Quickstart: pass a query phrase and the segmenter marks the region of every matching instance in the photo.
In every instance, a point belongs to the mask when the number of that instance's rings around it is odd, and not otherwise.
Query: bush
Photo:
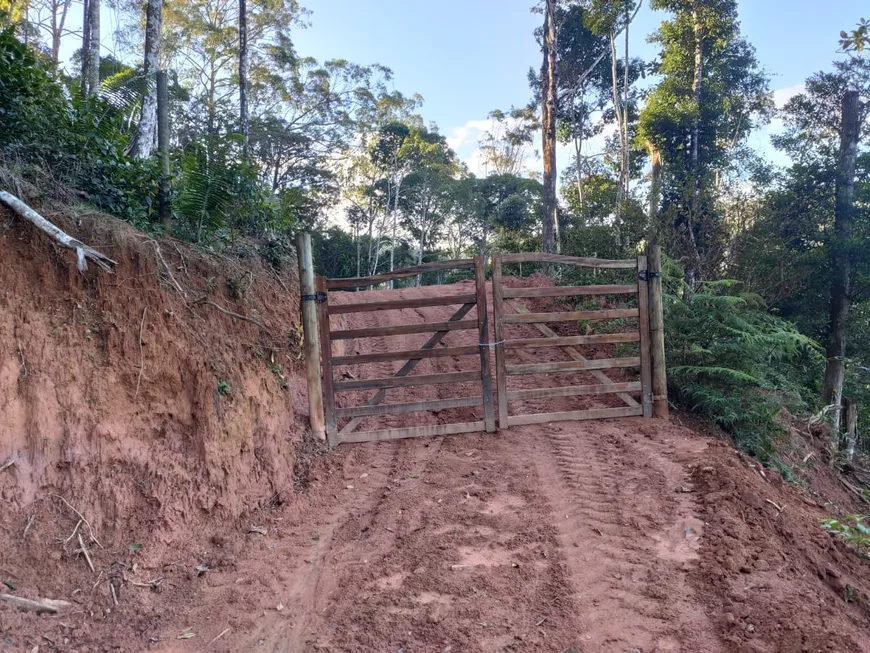
[[[24,177],[32,177],[36,185],[47,176],[63,187],[85,192],[94,205],[145,230],[156,226],[160,163],[156,156],[142,162],[128,157],[128,152],[141,91],[128,70],[105,80],[99,97],[83,98],[75,82],[66,87],[51,65],[15,37],[11,28],[0,31],[0,154],[15,165]],[[186,144],[183,150],[174,154],[173,208],[175,234],[193,241],[224,245],[238,236],[269,240],[289,231],[296,223],[295,212],[274,199],[269,187],[263,183],[256,168],[241,161],[239,139],[212,134]]]
[[[131,159],[124,153],[130,139],[125,127],[128,116],[124,107],[98,97],[87,99],[81,98],[77,88],[65,88],[50,66],[14,37],[11,28],[0,32],[0,149],[5,157],[14,162],[26,173],[30,169],[37,178],[40,171],[50,171],[51,178],[62,185],[85,192],[96,206],[109,213],[142,225],[148,223],[156,209],[153,200],[156,196],[159,170],[156,161],[139,162]]]
[[[824,361],[819,344],[797,331],[792,324],[768,312],[758,296],[737,294],[738,282],[722,281],[705,283],[689,300],[673,291],[682,285],[682,271],[671,264],[666,267],[665,328],[670,389],[674,400],[682,407],[715,423],[733,436],[737,447],[768,465],[774,465],[783,470],[774,444],[783,431],[777,417],[784,408],[792,412],[806,410],[815,379],[820,379]]]

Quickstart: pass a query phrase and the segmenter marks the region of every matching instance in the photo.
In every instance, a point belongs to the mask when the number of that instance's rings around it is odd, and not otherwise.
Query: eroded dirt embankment
[[[24,595],[62,598],[84,582],[76,537],[64,542],[80,519],[61,497],[86,516],[95,538],[81,525],[98,573],[123,557],[129,545],[148,543],[139,552],[141,565],[203,538],[213,527],[239,518],[262,505],[281,501],[294,491],[294,443],[301,439],[304,423],[295,413],[304,406],[304,389],[294,368],[298,363],[298,292],[291,260],[282,279],[253,253],[215,256],[171,240],[160,241],[161,263],[153,241],[122,222],[96,213],[57,211],[37,205],[49,219],[120,263],[112,276],[92,268],[79,274],[73,253],[58,248],[29,224],[0,208],[0,466],[7,465],[0,475],[0,577]],[[13,618],[4,606],[0,621],[4,636]],[[97,606],[89,591],[79,595],[88,611]],[[216,306],[261,323],[232,318]],[[104,572],[100,600],[109,596]]]

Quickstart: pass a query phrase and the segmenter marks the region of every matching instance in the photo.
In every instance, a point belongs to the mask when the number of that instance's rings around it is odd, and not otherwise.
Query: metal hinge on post
[[[316,303],[325,303],[327,300],[327,294],[322,291],[318,291],[313,294],[309,294],[301,295],[301,301],[313,301]]]
[[[641,270],[638,274],[638,278],[642,281],[647,282],[655,278],[661,277],[661,272],[654,272],[647,270]]]

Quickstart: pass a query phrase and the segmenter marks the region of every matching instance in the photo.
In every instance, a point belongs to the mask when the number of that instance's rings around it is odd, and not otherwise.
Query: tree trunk
[[[703,75],[703,27],[696,0],[693,11],[695,60],[692,91],[695,114],[693,119],[690,156],[691,158],[690,181],[692,185],[689,215],[687,222],[687,234],[690,250],[690,259],[685,271],[685,276],[688,292],[692,295],[700,280],[701,270],[701,261],[694,230],[696,225],[700,224],[700,154],[699,150],[701,98]]]
[[[624,121],[624,116],[620,105],[618,71],[617,65],[616,36],[615,28],[610,33],[611,58],[612,62],[611,69],[612,92],[614,108],[618,131],[620,146],[620,167],[619,182],[617,188],[617,192],[615,212],[616,222],[618,225],[621,213],[623,198],[623,182],[625,171],[625,160],[624,153],[625,149],[623,123]]]
[[[375,220],[374,212],[370,210],[368,216],[368,246],[367,269],[372,269],[373,247],[373,242],[374,236],[373,232]],[[374,275],[374,272],[370,273]]]
[[[88,260],[92,261],[105,271],[111,272],[118,263],[69,235],[42,216],[14,195],[4,191],[0,191],[0,203],[31,223],[61,245],[76,252],[78,260],[78,269],[82,271],[86,270]]]
[[[578,205],[581,210],[583,207],[583,201],[584,197],[583,192],[583,177],[581,168],[582,164],[582,145],[579,137],[575,136],[574,141],[576,159],[576,179],[578,195]]]
[[[400,191],[402,183],[402,177],[397,172],[396,190],[394,198],[394,204],[392,212],[392,231],[391,238],[390,261],[390,272],[394,271],[394,259],[397,229],[398,204]],[[392,290],[395,286],[395,280],[391,279],[388,287]],[[398,170],[397,153],[395,162],[396,170]]]
[[[624,160],[623,169],[623,182],[624,186],[623,195],[624,201],[629,197],[630,175],[629,119],[628,115],[629,81],[630,64],[629,51],[629,30],[630,24],[629,9],[629,5],[626,3],[625,12],[625,44],[624,65],[623,88],[623,142],[624,146],[623,155]]]
[[[857,430],[858,412],[858,405],[854,400],[843,398],[842,402],[844,406],[845,414],[845,424],[846,422],[844,447],[849,460],[853,460],[858,436]]]
[[[145,8],[146,17],[145,46],[143,73],[145,80],[145,93],[143,97],[140,120],[134,138],[130,153],[131,157],[142,160],[148,158],[153,150],[157,125],[157,73],[159,66],[159,48],[161,33],[163,0],[147,0]]]
[[[87,22],[88,32],[87,66],[85,71],[86,83],[86,96],[91,97],[98,94],[100,87],[100,0],[88,0],[87,6],[88,10]]]
[[[360,227],[359,222],[356,222],[354,230],[355,234],[356,246],[356,276],[359,277],[361,270],[361,254],[360,231]]]
[[[851,269],[850,252],[850,240],[852,235],[855,173],[860,127],[858,91],[845,92],[842,102],[842,118],[836,184],[836,198],[834,235],[829,245],[832,269],[832,279],[830,313],[830,330],[827,348],[827,364],[824,377],[823,400],[828,405],[833,405],[833,436],[836,442],[839,435],[846,350],[846,328],[848,319]]]
[[[58,5],[54,4],[52,8],[51,24],[52,36],[52,60],[55,65],[59,63],[59,53],[64,29],[68,12],[71,6],[72,0],[63,0],[62,7],[59,19],[57,13]]]
[[[89,43],[90,39],[89,16],[89,0],[83,0],[83,17],[81,59],[80,90],[83,96],[87,97],[88,93],[87,80],[88,57],[90,48]]]
[[[552,253],[554,248],[554,232],[558,210],[556,185],[557,181],[556,154],[556,104],[557,100],[556,35],[554,8],[555,0],[546,0],[544,28],[544,55],[541,93],[543,169],[543,184],[544,188],[543,199],[543,235],[542,252]]]
[[[249,127],[248,100],[248,61],[249,57],[248,50],[247,9],[247,0],[239,0],[239,97],[240,105],[239,109],[240,131],[242,138],[242,151],[244,160],[248,160],[249,148]]]
[[[166,71],[157,71],[157,80],[158,145],[161,162],[161,175],[159,185],[159,212],[162,225],[167,233],[171,230],[172,224],[170,190],[170,169],[169,152],[170,136],[167,76]]]

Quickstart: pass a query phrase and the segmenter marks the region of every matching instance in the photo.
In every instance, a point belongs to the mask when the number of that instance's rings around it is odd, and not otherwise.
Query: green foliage
[[[863,53],[868,43],[868,30],[870,30],[870,23],[862,17],[858,22],[855,28],[851,32],[840,31],[840,47],[845,52],[852,52]]]
[[[15,38],[13,27],[0,31],[0,148],[5,149],[13,145],[23,148],[46,147],[44,136],[53,132],[56,121],[63,119],[67,105],[61,89],[48,70],[25,45]]]
[[[0,32],[0,152],[22,165],[50,169],[54,179],[61,184],[84,191],[95,205],[108,212],[140,224],[146,224],[153,213],[153,199],[156,195],[157,169],[154,162],[133,162],[124,153],[129,138],[125,128],[126,110],[118,95],[83,100],[75,88],[65,90],[48,65],[14,37],[11,28]]]
[[[219,395],[224,396],[228,396],[232,394],[232,390],[229,382],[223,379],[219,379],[217,386],[217,391]]]
[[[766,74],[757,61],[754,48],[740,35],[736,0],[653,0],[652,7],[674,12],[671,19],[663,22],[651,40],[662,46],[657,72],[663,77],[649,95],[640,116],[637,142],[661,154],[664,172],[661,214],[655,228],[668,251],[692,263],[691,268],[701,267],[706,278],[714,275],[726,248],[727,238],[721,207],[717,202],[719,192],[717,180],[729,171],[728,163],[753,128],[768,119],[774,109]],[[700,78],[696,79],[696,34],[700,40]]]
[[[827,518],[821,520],[822,529],[840,538],[853,547],[858,554],[863,557],[870,557],[870,528],[865,523],[866,515],[853,514],[843,516],[839,519]]]
[[[733,436],[738,447],[767,464],[779,464],[774,443],[783,430],[776,419],[781,410],[806,411],[808,390],[816,379],[821,379],[822,361],[819,345],[796,330],[793,325],[768,312],[758,296],[738,293],[740,283],[732,281],[707,282],[688,300],[680,296],[682,271],[671,264],[665,270],[665,328],[670,388],[676,401],[684,408],[711,420]]]

